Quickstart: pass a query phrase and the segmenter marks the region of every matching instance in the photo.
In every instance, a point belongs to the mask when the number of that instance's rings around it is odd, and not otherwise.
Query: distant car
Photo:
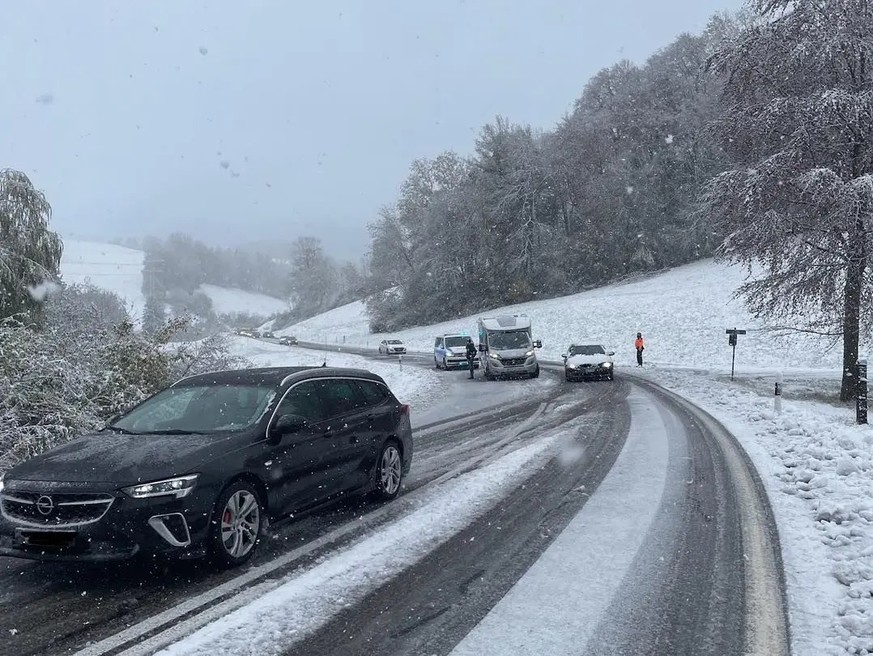
[[[436,337],[434,348],[434,363],[437,368],[441,368],[447,371],[453,368],[460,368],[467,369],[468,365],[466,357],[466,346],[468,338],[470,337],[458,334],[449,334]],[[478,368],[479,364],[478,355],[474,360],[473,368]]]
[[[575,344],[570,346],[568,352],[562,355],[565,367],[565,377],[567,381],[581,380],[586,378],[597,379],[614,380],[614,351],[608,351],[600,344]]]
[[[253,337],[252,332],[248,329],[238,329],[235,333],[240,336]]]
[[[298,339],[293,336],[284,336],[279,339],[279,343],[283,345],[293,346],[294,345],[298,345]]]
[[[257,330],[253,330],[249,332],[251,332],[251,336],[258,339],[261,338],[261,333]]]
[[[395,339],[390,339],[388,340],[382,340],[379,345],[379,354],[384,355],[393,355],[406,354],[407,351],[405,346],[402,341]]]
[[[182,379],[117,418],[98,433],[79,437],[9,469],[0,479],[0,555],[47,561],[116,561],[147,553],[148,557],[187,558],[210,556],[214,565],[227,568],[245,563],[253,554],[267,524],[353,494],[371,493],[387,501],[398,496],[414,455],[409,407],[399,402],[381,377],[363,370],[310,367],[286,367],[215,372]]]
[[[267,331],[263,332],[262,337],[268,339],[273,339],[275,334],[271,331]]]

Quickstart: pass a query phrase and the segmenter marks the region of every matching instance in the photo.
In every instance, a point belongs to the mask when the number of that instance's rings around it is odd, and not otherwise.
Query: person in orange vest
[[[637,359],[637,366],[642,368],[643,364],[643,352],[645,348],[644,341],[640,332],[638,332],[636,337],[635,344],[636,353]]]

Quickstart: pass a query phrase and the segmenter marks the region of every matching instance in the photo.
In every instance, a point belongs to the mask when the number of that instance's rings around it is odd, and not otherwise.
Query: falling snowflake
[[[53,94],[49,93],[44,93],[40,95],[34,100],[39,104],[48,105],[54,104],[54,98]]]
[[[46,281],[37,285],[28,287],[28,291],[31,297],[34,301],[41,302],[47,297],[60,289],[59,285],[52,281]]]
[[[674,137],[672,134],[669,134],[665,137],[665,141],[668,145],[673,143]]]
[[[220,166],[224,169],[228,169],[230,165],[230,162],[226,160],[222,160],[220,163]]]
[[[626,189],[627,194],[629,195],[633,193],[634,191],[634,190],[633,186],[627,186]]]
[[[201,46],[199,49],[200,54],[205,56],[206,55],[208,54],[208,49],[205,47]]]

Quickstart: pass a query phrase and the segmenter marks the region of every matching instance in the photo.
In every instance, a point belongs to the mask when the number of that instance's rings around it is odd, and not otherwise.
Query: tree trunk
[[[864,260],[850,262],[847,268],[844,293],[843,336],[843,371],[840,397],[841,401],[849,401],[854,397],[856,386],[856,365],[859,353],[860,315],[863,276],[865,268]]]

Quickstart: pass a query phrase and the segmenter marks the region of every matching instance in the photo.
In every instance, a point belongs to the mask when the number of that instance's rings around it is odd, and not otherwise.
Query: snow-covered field
[[[656,364],[725,371],[730,369],[731,353],[724,329],[735,327],[749,329],[749,334],[738,337],[737,366],[739,371],[825,369],[839,369],[841,354],[822,338],[797,334],[781,339],[761,329],[762,325],[751,318],[741,302],[732,296],[745,277],[745,271],[706,260],[677,268],[664,273],[564,297],[493,309],[445,323],[400,331],[392,336],[404,340],[412,351],[431,352],[434,335],[465,330],[475,335],[476,317],[503,313],[525,313],[533,319],[534,337],[543,340],[542,355],[555,360],[573,341],[594,340],[614,348],[618,365],[632,365],[635,355],[632,342],[640,330],[647,340],[646,359]],[[288,328],[280,334],[296,334],[300,339],[330,344],[343,342],[375,348],[384,335],[368,335],[368,324],[363,303],[355,302]]]
[[[289,305],[287,301],[263,294],[237,289],[226,288],[209,284],[202,284],[199,289],[211,299],[214,311],[218,314],[233,314],[242,313],[265,317],[289,310]]]
[[[326,362],[328,366],[366,369],[382,377],[399,400],[412,406],[413,421],[416,415],[416,408],[432,405],[434,395],[440,383],[440,376],[434,371],[406,365],[402,366],[396,361],[374,361],[358,356],[328,350],[318,351],[285,346],[260,340],[236,336],[230,336],[229,343],[232,353],[244,358],[257,367],[282,366],[319,366]]]
[[[143,278],[142,273],[144,252],[110,244],[70,239],[64,238],[64,248],[60,268],[62,279],[69,284],[89,283],[99,288],[115,293],[124,300],[133,319],[138,323],[141,318],[145,302],[142,288]]]
[[[124,300],[133,319],[139,324],[145,303],[143,291],[143,263],[145,255],[143,251],[110,244],[66,238],[60,269],[63,280],[70,284],[89,282],[99,288],[115,293]],[[289,305],[287,301],[262,294],[207,284],[202,284],[200,290],[210,298],[216,314],[227,314],[244,313],[265,317],[288,310]]]

